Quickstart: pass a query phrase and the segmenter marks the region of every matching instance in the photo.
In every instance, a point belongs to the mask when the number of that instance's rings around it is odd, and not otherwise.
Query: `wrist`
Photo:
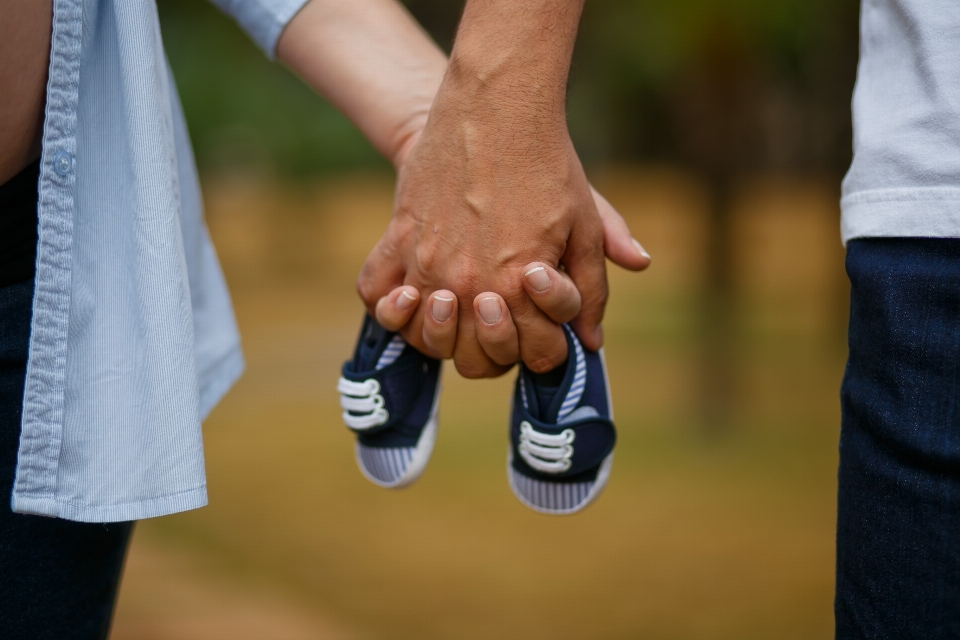
[[[429,127],[442,129],[445,135],[460,139],[466,150],[490,149],[502,161],[542,158],[551,154],[551,149],[559,151],[569,140],[566,118],[564,89],[556,83],[550,86],[529,82],[510,59],[490,60],[469,60],[462,57],[452,57],[434,104]]]
[[[538,69],[524,62],[524,57],[509,51],[502,51],[495,55],[474,55],[471,51],[455,50],[452,55],[438,95],[438,102],[454,106],[458,113],[475,116],[479,120],[489,119],[523,126],[529,124],[561,130],[566,130],[566,82],[568,69]]]

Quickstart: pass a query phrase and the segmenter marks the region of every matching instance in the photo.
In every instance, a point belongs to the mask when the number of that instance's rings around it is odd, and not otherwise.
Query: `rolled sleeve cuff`
[[[212,0],[214,4],[227,14],[233,17],[270,59],[274,59],[278,39],[286,26],[305,4],[309,0]]]

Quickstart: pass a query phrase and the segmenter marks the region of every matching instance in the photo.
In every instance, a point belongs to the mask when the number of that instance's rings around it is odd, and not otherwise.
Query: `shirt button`
[[[66,176],[72,169],[74,160],[72,154],[64,150],[60,150],[56,155],[53,163],[54,171],[61,176]]]

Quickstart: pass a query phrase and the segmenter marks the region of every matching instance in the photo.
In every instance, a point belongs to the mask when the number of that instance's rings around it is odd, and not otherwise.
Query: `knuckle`
[[[478,340],[485,351],[493,350],[499,352],[503,351],[510,346],[512,335],[508,330],[488,329],[482,331],[478,331]]]
[[[416,251],[416,261],[417,269],[422,273],[427,274],[431,274],[437,265],[438,259],[437,252],[430,241],[425,241],[418,244]]]
[[[388,331],[397,331],[403,327],[403,319],[395,314],[391,313],[389,309],[382,309],[383,305],[378,304],[376,310],[375,316],[380,325]]]
[[[595,304],[604,307],[608,301],[609,295],[607,287],[603,286],[604,287],[598,287],[594,290],[593,295],[591,301]]]
[[[595,285],[580,290],[581,306],[586,308],[597,307],[603,308],[607,304],[609,294],[605,279]]]
[[[442,337],[435,336],[425,328],[423,335],[423,345],[430,351],[432,356],[441,359],[450,358],[452,349],[447,346],[442,338]]]
[[[378,296],[374,293],[374,288],[371,280],[364,272],[357,278],[356,285],[356,290],[359,296],[368,307],[370,307],[376,304],[378,300]]]
[[[579,315],[580,310],[579,306],[564,306],[554,311],[552,318],[554,321],[561,324],[570,322]]]
[[[491,375],[490,367],[481,363],[471,360],[461,360],[455,359],[454,364],[459,374],[465,378],[470,379],[478,379],[492,376]]]
[[[559,351],[537,356],[525,361],[525,365],[531,370],[536,373],[545,373],[558,367],[564,362],[565,358]]]
[[[481,341],[481,345],[484,351],[492,361],[501,366],[513,364],[519,360],[519,349],[516,340],[512,340],[508,338],[496,342],[488,341]]]
[[[477,265],[464,261],[460,261],[455,272],[456,273],[455,290],[463,294],[461,296],[465,306],[471,305],[474,298],[480,293],[483,288],[483,279],[480,271]]]
[[[501,367],[509,367],[515,364],[519,359],[519,354],[517,349],[508,347],[501,352],[494,352],[492,355],[488,353],[488,355],[495,364]],[[488,377],[492,377],[499,374],[499,373],[486,376]]]
[[[506,286],[497,289],[504,301],[511,310],[522,307],[524,302],[529,299],[529,297],[524,288],[516,286]]]
[[[538,305],[545,311],[549,312],[554,315],[561,316],[570,315],[571,318],[576,315],[581,305],[581,297],[574,287],[561,292],[559,292],[552,297],[544,300],[542,305]]]
[[[596,264],[603,264],[603,260],[605,255],[604,248],[605,237],[601,225],[591,226],[585,230],[579,241],[574,249],[573,254],[580,260]]]

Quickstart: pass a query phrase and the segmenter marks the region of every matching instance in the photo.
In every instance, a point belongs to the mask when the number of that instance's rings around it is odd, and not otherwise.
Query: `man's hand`
[[[380,298],[402,283],[416,287],[422,295],[445,288],[456,295],[460,318],[452,354],[458,370],[467,377],[494,375],[503,368],[478,344],[476,326],[470,306],[479,292],[498,292],[512,314],[518,332],[520,356],[533,371],[551,370],[565,358],[565,339],[561,328],[531,302],[521,283],[524,265],[539,260],[553,267],[562,266],[580,292],[583,308],[572,324],[587,348],[598,349],[602,342],[600,326],[607,293],[604,254],[604,224],[566,129],[565,108],[566,81],[582,0],[533,0],[521,4],[508,0],[468,0],[449,66],[424,130],[399,169],[394,216],[383,238],[368,258],[357,287],[371,312]],[[436,315],[430,300],[416,311],[403,336],[416,347],[440,357],[450,355],[428,345],[423,336],[424,318]],[[447,301],[440,300],[440,316],[446,315]]]
[[[397,287],[379,299],[372,310],[381,325],[393,331],[405,330],[408,340],[418,336],[413,344],[438,357],[451,358],[455,349],[460,308],[456,294],[448,290],[431,291],[425,297],[427,304],[422,311],[422,322],[420,330],[408,325],[423,297],[417,288],[409,285]],[[472,301],[472,314],[478,343],[485,354],[500,367],[491,367],[480,375],[497,375],[521,358],[517,329],[504,298],[495,292],[489,291],[477,294]],[[535,262],[524,266],[514,284],[517,289],[522,287],[535,306],[556,324],[576,318],[581,305],[581,296],[568,275],[544,263]],[[605,253],[612,262],[628,270],[639,271],[649,266],[650,257],[640,244],[633,238],[623,218],[599,193],[591,189],[603,228]],[[566,356],[566,340],[559,344],[545,347],[561,362]],[[502,319],[494,317],[497,310],[502,312]],[[471,302],[468,298],[463,308],[468,309]]]
[[[476,295],[486,291],[500,293],[510,310],[518,331],[521,357],[532,370],[546,371],[563,362],[565,342],[561,328],[531,302],[522,284],[525,264],[538,260],[555,267],[562,263],[580,292],[584,307],[574,323],[587,348],[596,349],[601,345],[599,326],[607,293],[603,247],[603,228],[589,185],[563,126],[549,133],[537,125],[505,132],[500,125],[503,114],[478,114],[465,120],[464,112],[479,108],[476,103],[459,107],[443,103],[439,96],[426,129],[400,170],[394,216],[383,237],[369,257],[359,281],[359,293],[372,311],[380,298],[399,284],[414,285],[425,298],[429,292],[445,289],[452,291],[460,302],[458,331],[451,350],[433,348],[423,340],[424,315],[433,314],[432,303],[423,306],[403,332],[412,345],[438,357],[453,357],[458,370],[468,378],[494,374],[501,368],[479,345],[471,306]],[[439,316],[447,316],[445,303]]]
[[[468,311],[475,294],[496,290],[515,317],[521,355],[533,369],[545,370],[564,359],[566,345],[560,328],[526,298],[521,271],[526,263],[540,259],[553,268],[561,264],[583,294],[583,312],[573,321],[586,346],[600,346],[599,324],[606,292],[602,252],[625,267],[640,270],[648,260],[631,241],[623,221],[599,195],[595,205],[566,131],[564,109],[566,78],[582,0],[468,0],[451,65],[398,3],[390,0],[311,0],[288,25],[278,42],[278,56],[347,114],[377,147],[399,168],[398,202],[394,222],[368,262],[358,286],[370,310],[394,287],[409,281],[426,294],[447,286],[459,303],[454,312]],[[454,336],[456,363],[467,376],[493,375],[503,370],[504,350],[488,353],[478,342],[470,314],[463,313],[469,326],[460,326]],[[434,301],[428,300],[405,332],[412,343],[429,352],[422,328],[428,310],[432,319],[443,316],[450,301],[441,299],[434,316]],[[441,351],[447,351],[449,341],[440,340]]]

